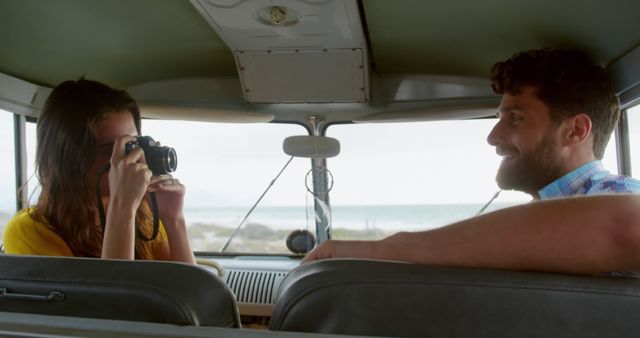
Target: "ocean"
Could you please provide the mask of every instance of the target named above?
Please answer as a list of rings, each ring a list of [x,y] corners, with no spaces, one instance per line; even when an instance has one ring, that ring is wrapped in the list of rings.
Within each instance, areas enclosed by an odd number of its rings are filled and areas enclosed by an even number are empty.
[[[427,205],[384,205],[332,206],[332,225],[334,229],[341,228],[351,230],[360,230],[376,228],[387,232],[423,230],[439,227],[460,220],[474,216],[484,204],[429,204]],[[276,230],[314,228],[313,211],[310,207],[307,214],[304,206],[294,207],[262,207],[258,206],[245,223],[255,223],[264,225]],[[248,211],[250,207],[213,207],[211,208],[185,208],[185,216],[189,224],[199,223],[212,224],[227,227],[234,227],[238,225]],[[488,211],[515,205],[517,203],[495,203],[489,207]]]
[[[474,216],[482,208],[483,204],[429,204],[427,205],[400,205],[332,206],[332,238],[337,239],[366,240],[380,239],[400,231],[415,231],[431,229]],[[315,226],[313,210],[306,211],[304,206],[298,207],[257,207],[235,236],[228,250],[235,252],[289,253],[284,242],[291,230],[306,229],[315,234]],[[232,207],[224,208],[216,207],[214,208],[185,208],[185,215],[187,219],[192,247],[197,251],[218,251],[244,217],[249,208]],[[518,203],[494,203],[486,211],[512,206]]]
[[[334,239],[380,239],[399,231],[414,231],[431,229],[474,216],[481,208],[483,204],[430,204],[426,205],[368,205],[352,206],[340,205],[332,206],[332,234]],[[259,253],[289,253],[284,241],[292,230],[305,229],[315,233],[314,213],[311,208],[307,211],[304,206],[292,207],[262,207],[258,206],[234,238],[228,250],[232,252]],[[250,207],[212,207],[210,208],[184,208],[188,226],[189,235],[194,251],[218,251],[234,230],[240,223]],[[0,213],[0,237],[5,223],[9,220],[10,213]],[[491,205],[487,211],[511,206],[518,203],[496,203]]]

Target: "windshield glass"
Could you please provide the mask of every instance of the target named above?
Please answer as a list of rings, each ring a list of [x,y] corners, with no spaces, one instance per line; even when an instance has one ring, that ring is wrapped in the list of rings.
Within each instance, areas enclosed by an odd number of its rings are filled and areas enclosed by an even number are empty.
[[[339,139],[341,143],[341,155],[328,160],[328,166],[333,173],[334,187],[331,193],[333,237],[337,239],[379,239],[399,231],[410,231],[431,229],[475,215],[492,197],[499,189],[494,180],[501,159],[486,141],[487,136],[496,122],[495,118],[470,120],[402,123],[334,125],[328,128],[327,135]],[[532,197],[521,192],[503,191],[491,204],[485,212],[528,202]],[[605,167],[612,172],[617,172],[615,141],[611,141],[607,149],[604,160]]]
[[[395,232],[429,229],[472,216],[498,191],[494,178],[500,159],[486,142],[486,136],[496,122],[493,118],[475,120],[378,124],[352,124],[331,126],[326,134],[341,141],[341,152],[337,157],[326,160],[334,181],[330,196],[333,237],[337,239],[369,239],[382,238]],[[239,124],[154,120],[143,120],[143,133],[176,150],[178,157],[178,168],[175,176],[185,184],[187,190],[184,210],[194,251],[218,251],[288,160],[282,149],[282,142],[287,136],[307,134],[302,126],[294,124]],[[297,229],[306,229],[315,234],[314,197],[306,191],[307,176],[312,162],[308,159],[295,157],[246,221],[229,245],[227,252],[256,253],[290,253],[285,244],[286,235]],[[34,173],[35,123],[26,123],[29,201],[33,204],[37,199],[39,185]],[[488,207],[487,211],[530,201],[531,197],[522,193],[505,191]],[[612,172],[618,172],[614,137],[612,137],[603,160],[605,167]],[[13,129],[8,127],[0,135],[10,149],[2,152],[7,163],[13,163]],[[1,211],[8,219],[15,209],[15,195],[4,194]],[[1,126],[12,126],[13,114],[5,113],[6,123]],[[632,151],[637,140],[635,129],[631,128]],[[633,108],[630,113],[631,127],[635,116]],[[6,185],[13,184],[13,179],[4,181]],[[11,186],[2,191],[14,191]],[[13,177],[14,169],[7,173]]]
[[[149,120],[144,120],[142,124],[143,134],[151,136],[165,146],[174,147],[178,158],[178,167],[174,174],[186,187],[184,210],[192,246],[195,251],[218,251],[254,204],[289,159],[282,149],[282,143],[286,136],[307,134],[306,129],[299,125],[291,124],[239,124]],[[316,224],[307,222],[305,204],[307,192],[304,183],[305,176],[310,167],[310,159],[294,158],[256,208],[230,243],[227,252],[259,253],[289,253],[284,239],[294,230],[308,228],[313,232]]]

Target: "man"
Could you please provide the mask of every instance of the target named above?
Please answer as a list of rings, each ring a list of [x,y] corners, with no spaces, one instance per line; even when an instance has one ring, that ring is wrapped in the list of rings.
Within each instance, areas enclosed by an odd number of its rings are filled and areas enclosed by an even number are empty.
[[[499,120],[487,138],[489,144],[496,147],[496,151],[503,159],[497,174],[496,180],[500,188],[523,191],[538,199],[565,197],[575,195],[626,192],[640,192],[640,181],[624,176],[611,175],[600,163],[611,134],[619,118],[619,105],[605,70],[581,52],[543,49],[518,53],[508,60],[494,65],[491,71],[492,86],[495,92],[503,95],[497,114]]]
[[[491,72],[492,88],[503,96],[498,111],[499,121],[486,139],[503,159],[496,177],[499,188],[519,190],[528,193],[538,200],[579,195],[640,192],[640,181],[628,177],[609,174],[600,163],[606,146],[619,117],[618,102],[604,70],[583,53],[542,49],[515,54],[511,59],[494,65]],[[379,241],[327,241],[307,256],[304,261],[336,257],[373,258],[406,261],[427,264],[486,267],[594,274],[610,271],[638,271],[640,267],[640,196],[598,196],[540,202],[502,210],[433,230],[414,233],[399,233]]]

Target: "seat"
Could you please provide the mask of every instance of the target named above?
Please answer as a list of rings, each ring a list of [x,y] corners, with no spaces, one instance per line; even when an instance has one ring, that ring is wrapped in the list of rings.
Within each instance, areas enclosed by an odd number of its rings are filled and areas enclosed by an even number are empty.
[[[378,336],[431,337],[636,337],[640,331],[640,322],[636,319],[640,311],[640,279],[620,277],[586,277],[556,274],[480,269],[424,266],[397,262],[357,260],[326,260],[303,265],[295,269],[284,279],[277,294],[276,305],[270,324],[271,330]]]
[[[189,325],[227,327],[240,327],[240,321],[235,299],[231,291],[217,276],[202,268],[179,263],[151,261],[104,260],[100,259],[32,256],[0,255],[0,311],[36,314],[70,316]]]

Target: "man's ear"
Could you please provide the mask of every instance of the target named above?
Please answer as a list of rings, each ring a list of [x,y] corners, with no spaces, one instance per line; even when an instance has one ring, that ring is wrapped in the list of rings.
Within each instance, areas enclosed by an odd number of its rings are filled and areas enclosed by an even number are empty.
[[[566,119],[565,122],[567,126],[566,140],[569,145],[573,145],[581,143],[585,141],[589,136],[591,131],[592,125],[591,120],[588,115],[582,113]]]

